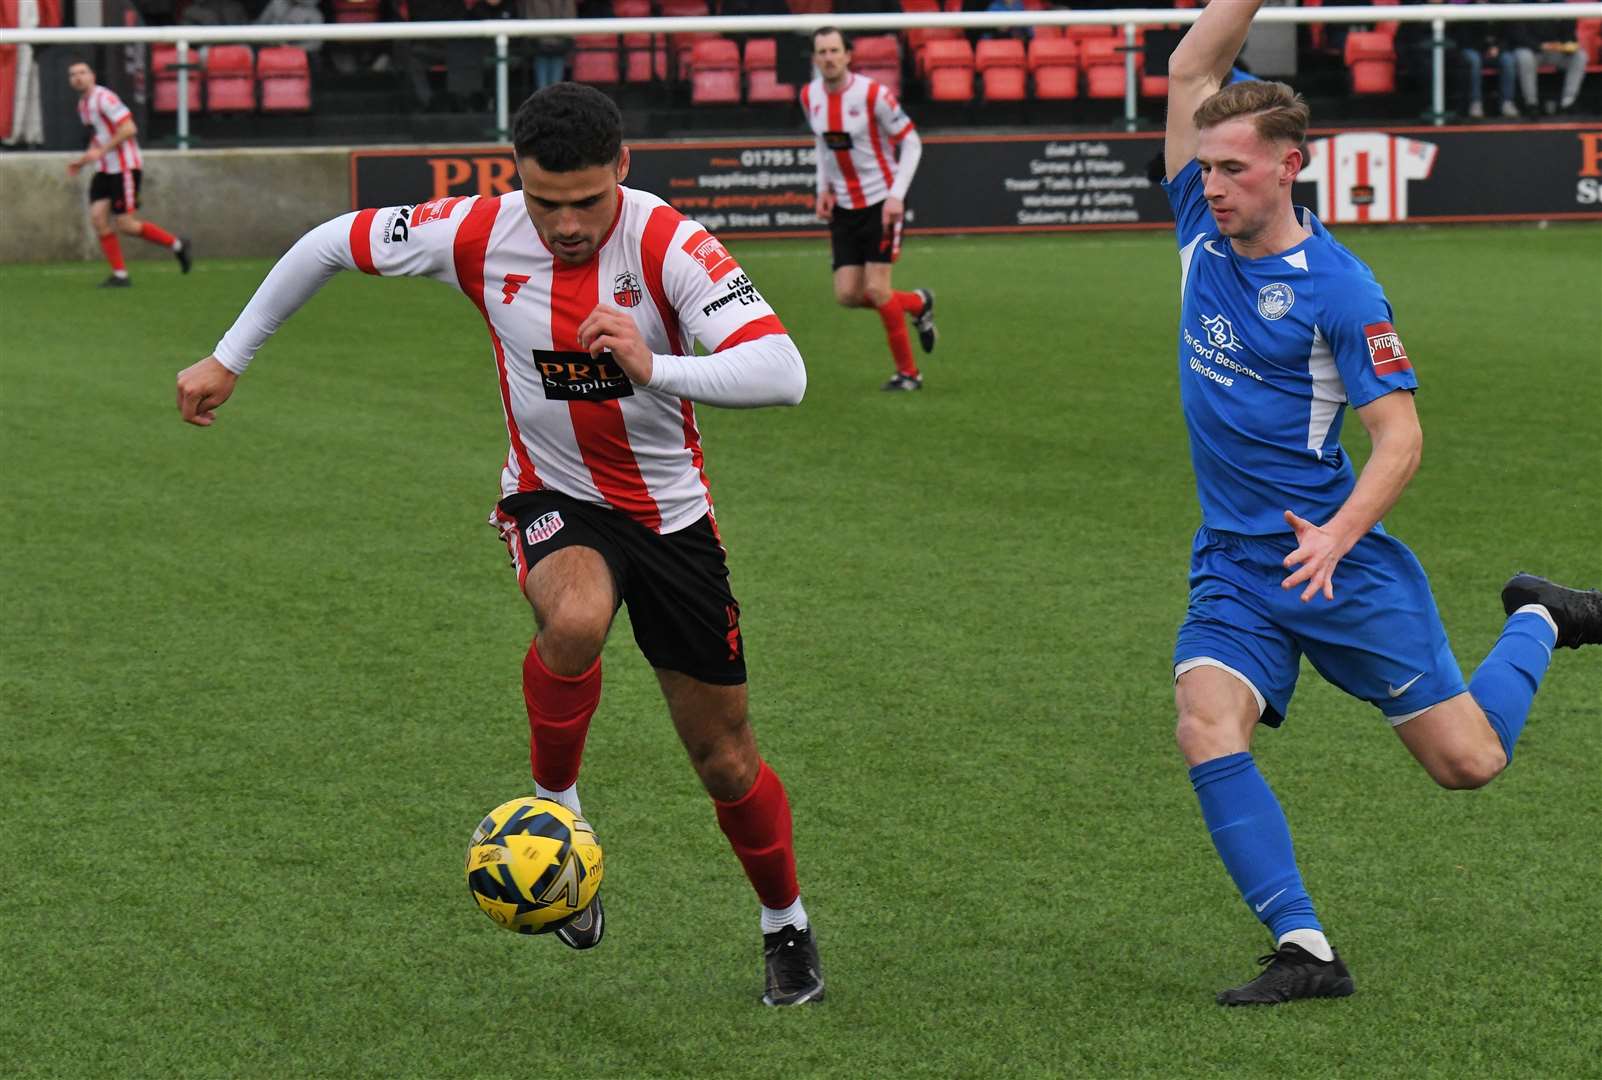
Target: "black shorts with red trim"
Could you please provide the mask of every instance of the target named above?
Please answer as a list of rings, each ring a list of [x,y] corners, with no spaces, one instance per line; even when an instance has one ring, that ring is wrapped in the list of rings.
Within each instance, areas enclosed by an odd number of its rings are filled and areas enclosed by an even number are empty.
[[[522,586],[530,569],[542,559],[566,547],[583,546],[600,552],[611,570],[617,597],[628,608],[637,647],[653,667],[679,672],[706,683],[741,686],[747,679],[738,603],[731,592],[725,554],[710,514],[681,530],[661,535],[617,511],[551,491],[517,493],[500,500],[493,518],[506,542]]]
[[[833,269],[870,263],[894,263],[899,256],[901,227],[899,222],[888,235],[883,228],[883,201],[859,210],[848,209],[836,206],[832,213],[830,224]]]
[[[119,215],[137,211],[139,193],[142,181],[142,169],[135,168],[128,174],[121,172],[96,172],[91,179],[88,196],[90,204],[102,200],[110,200],[112,212]]]

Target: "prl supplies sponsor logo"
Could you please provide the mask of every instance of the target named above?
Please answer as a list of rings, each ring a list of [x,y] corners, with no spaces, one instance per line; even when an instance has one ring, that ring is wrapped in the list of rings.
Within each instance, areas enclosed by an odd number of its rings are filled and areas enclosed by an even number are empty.
[[[1602,206],[1602,131],[1579,133],[1580,153],[1576,191],[1576,204],[1582,206]]]
[[[1399,337],[1392,324],[1387,321],[1365,325],[1364,330],[1373,367],[1376,374],[1383,375],[1409,370],[1412,366]]]
[[[634,386],[610,353],[602,353],[600,357],[592,357],[586,352],[537,350],[531,352],[547,399],[573,401],[578,400],[599,401],[634,396]]]
[[[525,533],[527,543],[531,546],[536,545],[550,539],[563,528],[564,522],[559,512],[553,511],[538,518],[527,527]]]

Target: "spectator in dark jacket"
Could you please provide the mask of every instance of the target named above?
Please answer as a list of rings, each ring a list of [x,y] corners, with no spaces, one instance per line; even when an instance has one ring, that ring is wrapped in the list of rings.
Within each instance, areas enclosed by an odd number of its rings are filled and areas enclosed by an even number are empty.
[[[1444,27],[1444,60],[1461,90],[1466,115],[1473,118],[1483,118],[1482,71],[1487,31],[1484,24],[1476,22],[1447,22]],[[1395,45],[1402,67],[1420,81],[1427,81],[1433,75],[1433,26],[1427,22],[1402,22],[1399,26]],[[1403,0],[1409,4],[1442,5],[1446,0]]]

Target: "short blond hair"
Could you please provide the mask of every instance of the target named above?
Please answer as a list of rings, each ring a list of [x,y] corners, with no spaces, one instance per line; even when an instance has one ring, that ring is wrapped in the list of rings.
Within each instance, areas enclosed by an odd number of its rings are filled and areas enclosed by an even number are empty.
[[[1310,118],[1310,110],[1305,100],[1288,85],[1273,81],[1249,80],[1234,83],[1224,87],[1203,102],[1193,115],[1193,121],[1198,131],[1215,127],[1233,119],[1250,116],[1260,137],[1267,141],[1288,142],[1297,148],[1303,147]]]

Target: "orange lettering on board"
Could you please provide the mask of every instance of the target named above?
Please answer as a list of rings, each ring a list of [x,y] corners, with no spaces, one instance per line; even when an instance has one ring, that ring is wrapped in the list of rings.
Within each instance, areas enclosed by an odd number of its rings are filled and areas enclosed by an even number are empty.
[[[1582,158],[1579,177],[1593,177],[1602,176],[1602,132],[1585,132],[1578,135],[1582,145]]]
[[[477,193],[484,197],[495,197],[506,193],[514,189],[513,178],[515,174],[515,167],[513,161],[506,157],[476,158],[475,163],[477,178]]]
[[[431,158],[428,162],[431,170],[433,183],[431,199],[439,199],[452,193],[451,189],[467,181],[471,176],[471,169],[468,161],[458,158]]]

